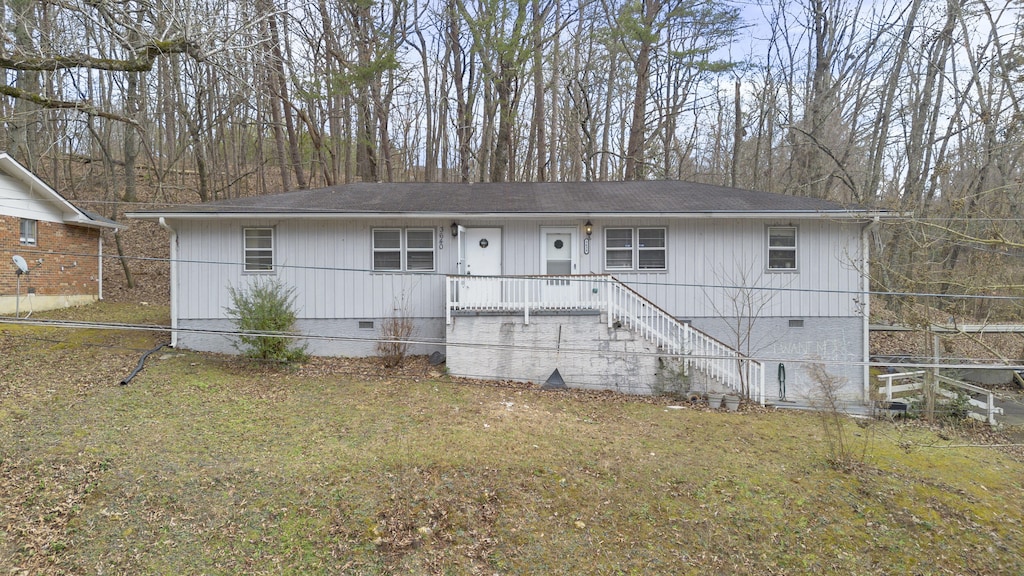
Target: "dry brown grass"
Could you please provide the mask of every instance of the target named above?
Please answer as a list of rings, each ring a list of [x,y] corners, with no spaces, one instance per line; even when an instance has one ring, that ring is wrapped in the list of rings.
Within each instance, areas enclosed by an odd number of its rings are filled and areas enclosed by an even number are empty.
[[[950,448],[979,440],[968,431],[875,423],[863,464],[845,472],[829,466],[826,440],[815,415],[747,410],[735,414],[691,408],[668,409],[664,401],[594,393],[550,393],[526,386],[451,380],[414,358],[399,371],[384,370],[378,360],[318,359],[294,371],[249,366],[230,357],[177,352],[157,353],[129,387],[117,385],[143,351],[161,341],[163,333],[65,330],[0,324],[0,566],[16,574],[266,573],[379,574],[886,574],[1024,574],[1024,465],[1019,454],[992,448]],[[154,309],[112,306],[80,314],[153,321]],[[858,443],[865,430],[847,421],[847,438]]]

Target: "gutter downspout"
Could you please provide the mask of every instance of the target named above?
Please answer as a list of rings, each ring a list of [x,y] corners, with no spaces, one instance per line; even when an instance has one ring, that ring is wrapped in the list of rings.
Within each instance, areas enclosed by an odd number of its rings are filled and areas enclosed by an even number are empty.
[[[102,230],[98,235],[98,270],[97,274],[98,278],[98,300],[103,301],[103,241]]]
[[[868,224],[863,227],[861,252],[863,262],[862,279],[863,335],[862,343],[863,347],[863,399],[866,404],[871,402],[870,346],[870,235],[878,225],[880,220],[876,215]]]
[[[177,235],[175,230],[167,224],[164,217],[159,217],[159,225],[164,228],[169,232],[170,252],[170,292],[169,296],[170,302],[171,336],[169,346],[176,349],[178,334],[178,309],[177,280],[178,272],[177,249]]]

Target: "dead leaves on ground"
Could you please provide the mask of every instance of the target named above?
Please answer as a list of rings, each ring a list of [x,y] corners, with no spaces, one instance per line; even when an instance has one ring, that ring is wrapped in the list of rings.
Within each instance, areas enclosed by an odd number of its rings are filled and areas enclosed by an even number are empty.
[[[496,531],[502,508],[501,499],[493,487],[484,485],[470,487],[465,485],[480,480],[479,470],[470,474],[454,469],[415,467],[399,471],[385,472],[379,483],[389,493],[378,510],[360,509],[358,503],[344,499],[339,502],[332,523],[332,533],[348,546],[370,543],[384,558],[388,573],[405,573],[411,570],[417,573],[444,574],[457,566],[461,573],[482,573],[489,565],[489,558],[498,540]]]
[[[69,522],[77,515],[83,502],[97,485],[99,476],[110,467],[107,462],[93,460],[83,465],[71,462],[31,462],[24,459],[16,460],[5,454],[0,459],[0,499],[2,503],[0,528],[5,536],[0,539],[0,563],[10,568],[16,567],[24,573],[39,574],[61,574],[66,572],[60,565],[61,553],[75,545],[76,535],[68,529]]]

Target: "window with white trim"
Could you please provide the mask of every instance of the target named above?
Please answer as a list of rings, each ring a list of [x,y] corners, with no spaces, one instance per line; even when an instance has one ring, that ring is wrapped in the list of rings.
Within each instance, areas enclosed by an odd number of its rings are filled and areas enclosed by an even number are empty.
[[[373,269],[377,271],[401,271],[401,229],[375,229],[372,234],[373,236],[372,248],[373,252]]]
[[[410,229],[390,228],[372,229],[373,271],[406,271],[423,272],[435,270],[435,233],[433,228]]]
[[[667,232],[665,228],[604,228],[605,246],[605,270],[665,270],[667,266],[666,242]]]
[[[793,226],[768,226],[767,231],[767,269],[773,271],[797,271],[797,228]]]
[[[33,246],[37,245],[38,221],[33,219],[20,219],[20,244]]]
[[[432,271],[435,269],[434,260],[434,239],[435,235],[433,229],[408,229],[406,232],[406,269],[410,271]]]
[[[274,229],[269,227],[243,228],[244,272],[270,272],[274,270]]]

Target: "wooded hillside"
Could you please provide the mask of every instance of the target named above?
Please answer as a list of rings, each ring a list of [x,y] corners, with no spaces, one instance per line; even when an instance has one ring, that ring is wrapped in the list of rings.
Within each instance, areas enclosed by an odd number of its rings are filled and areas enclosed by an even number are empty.
[[[1022,59],[1020,8],[1016,2],[910,0],[730,3],[718,0],[584,0],[567,4],[548,0],[122,0],[4,0],[0,5],[3,20],[0,146],[73,200],[110,218],[141,203],[195,202],[356,181],[453,181],[686,179],[891,208],[907,216],[876,229],[876,287],[881,291],[920,294],[886,302],[897,312],[906,299],[980,319],[1020,317],[1019,300],[990,298],[1021,295]]]

